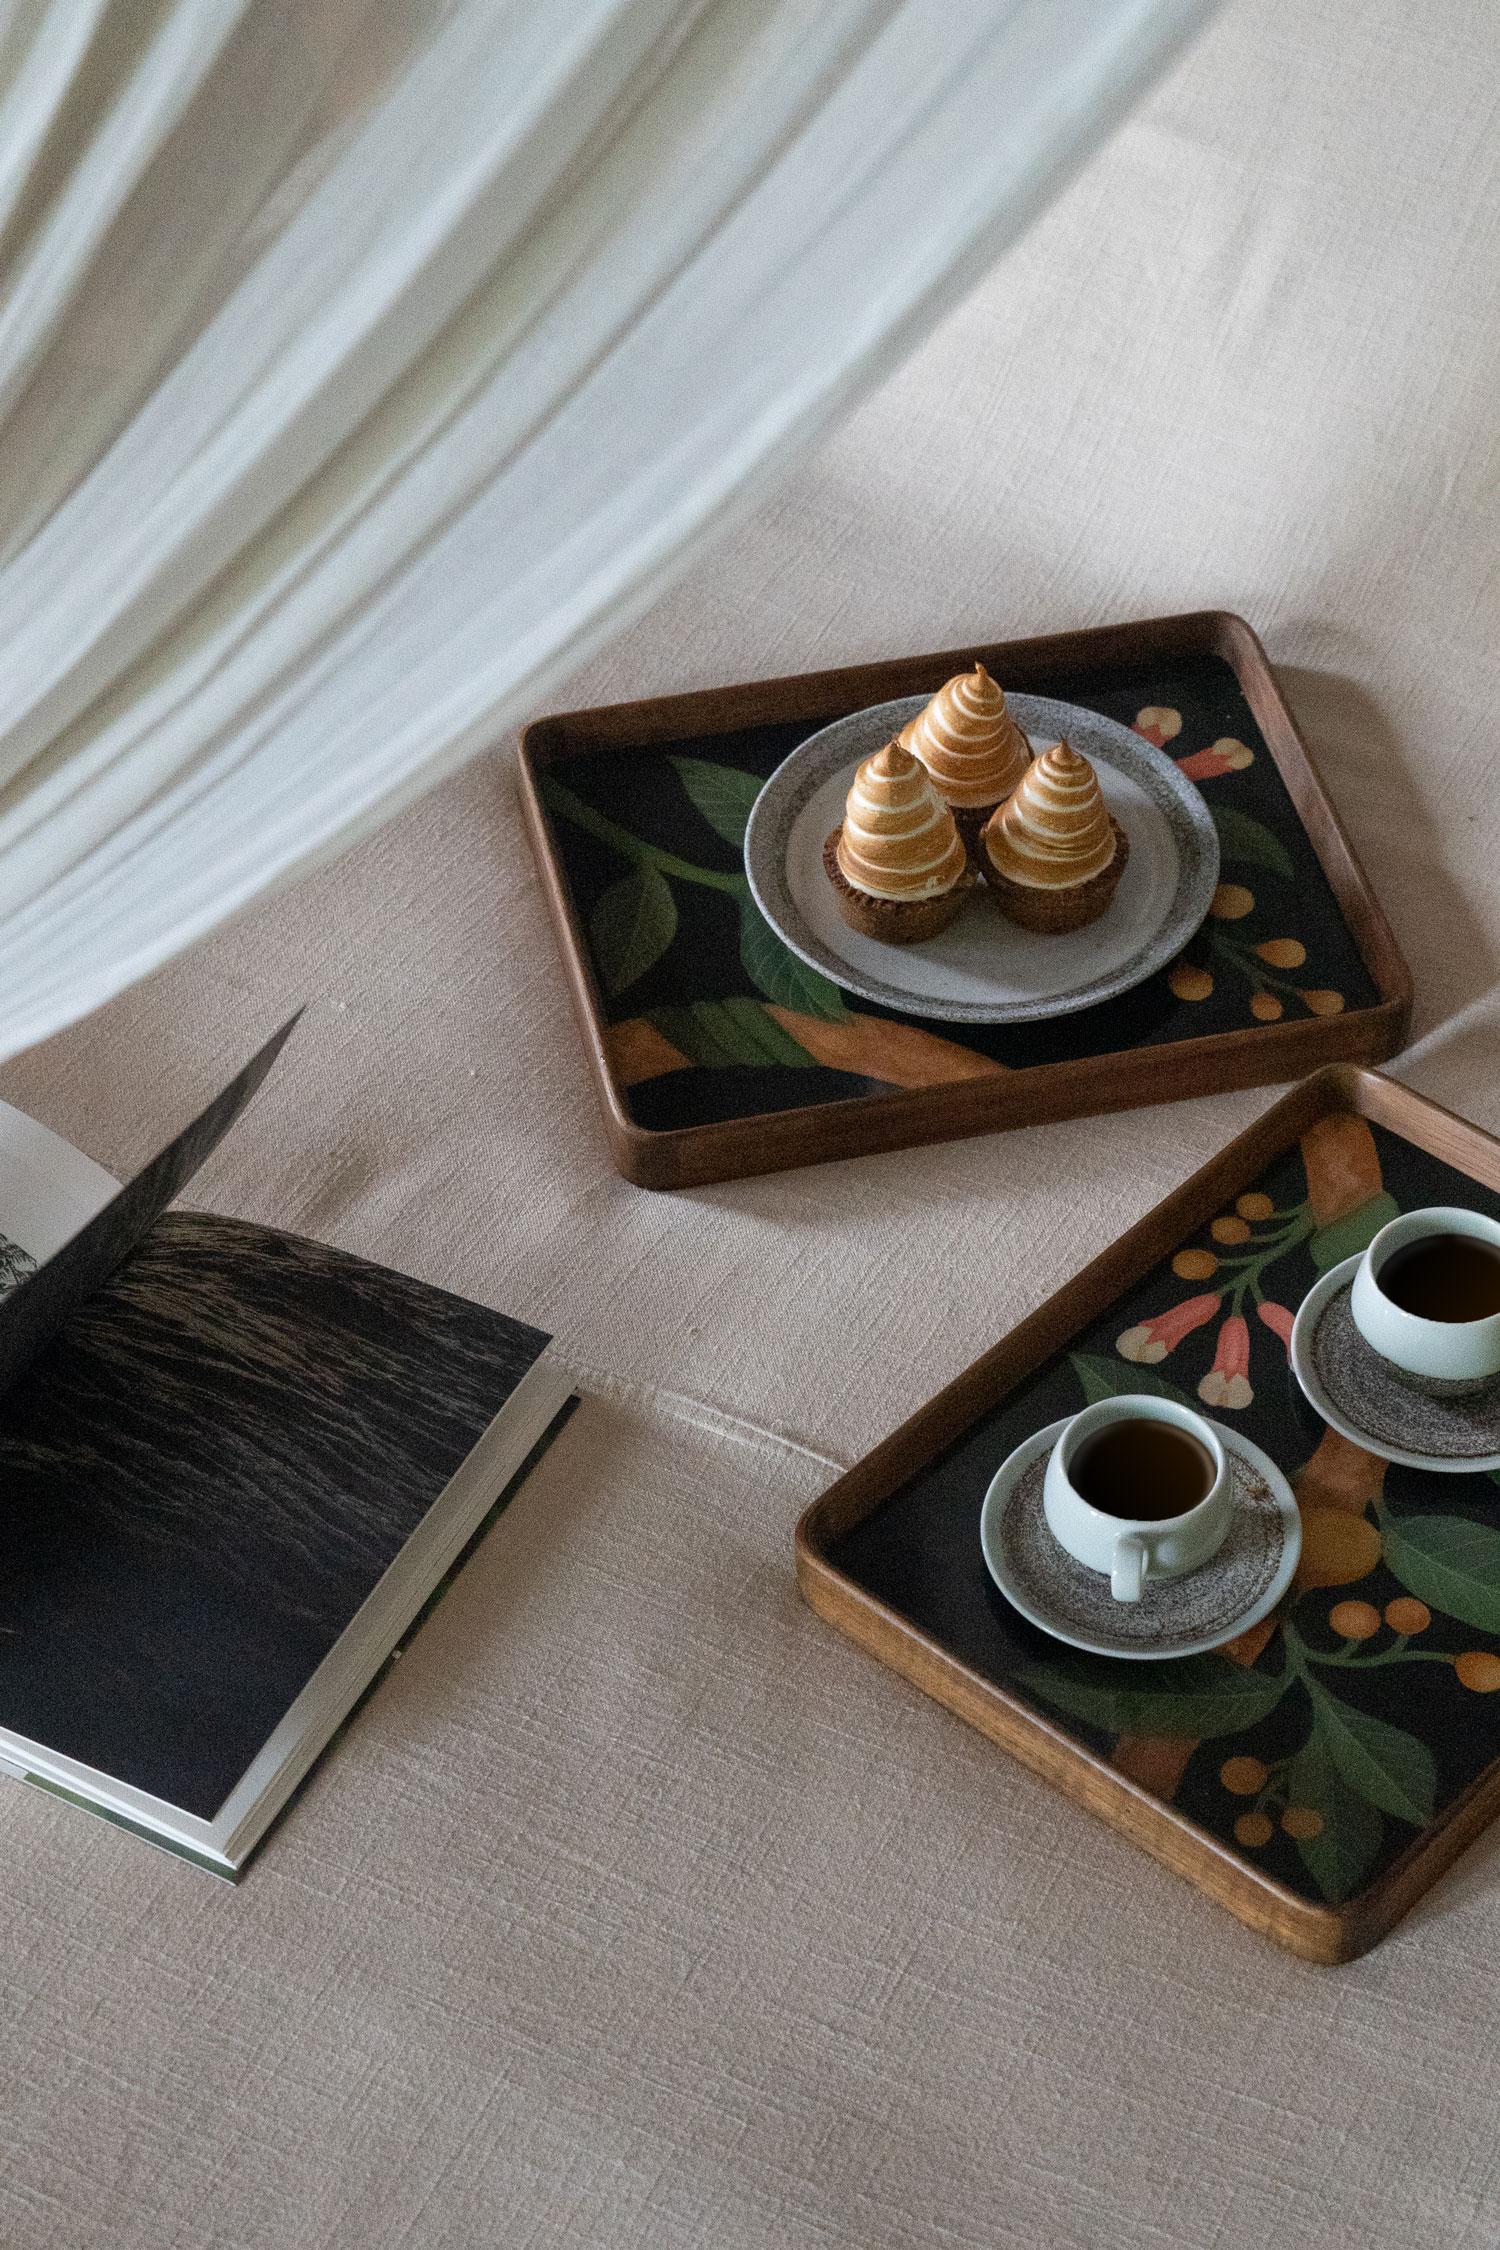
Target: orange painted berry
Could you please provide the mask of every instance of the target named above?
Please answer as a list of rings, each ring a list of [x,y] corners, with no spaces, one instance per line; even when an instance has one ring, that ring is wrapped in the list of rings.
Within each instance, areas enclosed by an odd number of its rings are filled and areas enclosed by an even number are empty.
[[[1368,1601],[1346,1600],[1335,1605],[1329,1613],[1329,1624],[1335,1633],[1345,1638],[1363,1640],[1372,1636],[1379,1631],[1381,1622],[1380,1614]]]
[[[1189,963],[1180,962],[1171,969],[1168,978],[1169,988],[1178,999],[1187,1002],[1202,1002],[1211,996],[1215,985],[1212,975],[1208,970]]]
[[[1302,966],[1306,959],[1306,948],[1302,942],[1291,938],[1280,938],[1262,941],[1254,949],[1258,957],[1272,967],[1280,969],[1295,969]]]
[[[1255,902],[1253,894],[1246,886],[1224,882],[1217,887],[1209,908],[1210,915],[1220,920],[1237,920],[1243,918],[1253,910]]]
[[[1172,1259],[1172,1269],[1179,1279],[1191,1281],[1201,1281],[1209,1279],[1217,1270],[1219,1261],[1213,1253],[1205,1249],[1190,1249],[1179,1250]]]
[[[1243,1243],[1250,1238],[1250,1227],[1241,1217],[1225,1215],[1213,1219],[1209,1230],[1214,1240],[1225,1245],[1235,1245]]]
[[[1337,1586],[1361,1579],[1377,1566],[1381,1553],[1381,1539],[1376,1527],[1363,1517],[1337,1507],[1308,1507],[1302,1513],[1303,1544],[1296,1582],[1305,1587]]]
[[[1458,1656],[1455,1662],[1455,1671],[1461,1684],[1472,1692],[1486,1694],[1500,1690],[1500,1657],[1484,1651],[1468,1651]]]
[[[1234,1825],[1234,1834],[1240,1844],[1248,1848],[1257,1848],[1270,1840],[1274,1832],[1272,1821],[1265,1813],[1254,1811],[1239,1816]]]
[[[1225,1760],[1221,1766],[1219,1778],[1223,1787],[1231,1793],[1240,1796],[1254,1796],[1263,1787],[1268,1777],[1269,1770],[1265,1763],[1254,1756],[1236,1755]]]
[[[1302,990],[1300,996],[1310,1011],[1319,1016],[1332,1016],[1341,1013],[1345,1006],[1344,996],[1337,991],[1329,989]]]
[[[1285,1833],[1297,1840],[1310,1840],[1321,1834],[1324,1826],[1323,1816],[1315,1808],[1303,1806],[1288,1806],[1281,1816],[1281,1825]]]
[[[1267,1220],[1274,1214],[1274,1206],[1271,1196],[1259,1191],[1250,1191],[1240,1196],[1236,1201],[1235,1210],[1247,1221],[1257,1222]]]
[[[1423,1631],[1431,1624],[1431,1614],[1426,1604],[1415,1598],[1406,1596],[1394,1599],[1385,1607],[1385,1621],[1392,1630],[1403,1635],[1413,1635]]]
[[[1284,1003],[1275,995],[1261,990],[1252,995],[1249,1005],[1252,1015],[1260,1022],[1272,1022],[1280,1020],[1284,1014]]]

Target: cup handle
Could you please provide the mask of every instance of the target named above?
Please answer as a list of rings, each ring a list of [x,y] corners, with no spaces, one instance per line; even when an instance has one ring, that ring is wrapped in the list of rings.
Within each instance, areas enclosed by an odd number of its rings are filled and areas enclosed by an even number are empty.
[[[1115,1544],[1111,1581],[1111,1594],[1117,1602],[1132,1603],[1140,1600],[1145,1581],[1147,1557],[1143,1542],[1134,1535],[1122,1535]]]

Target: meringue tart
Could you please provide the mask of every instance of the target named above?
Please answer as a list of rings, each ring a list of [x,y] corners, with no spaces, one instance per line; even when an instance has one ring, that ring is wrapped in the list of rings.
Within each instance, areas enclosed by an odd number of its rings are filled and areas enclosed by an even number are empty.
[[[1009,711],[1003,691],[979,662],[971,671],[953,676],[902,730],[898,740],[921,760],[939,793],[953,813],[972,865],[980,866],[979,835],[1000,805],[1010,797],[1031,764],[1031,744]]]
[[[1021,927],[1041,933],[1060,933],[1081,928],[1101,917],[1112,900],[1129,856],[1129,836],[1109,812],[1091,763],[1063,739],[1034,761],[1008,801],[991,819],[983,831],[981,870],[1007,917]]]
[[[917,758],[894,739],[861,763],[846,801],[845,819],[824,844],[823,861],[845,923],[863,935],[898,944],[930,940],[949,926],[975,879],[952,815]]]

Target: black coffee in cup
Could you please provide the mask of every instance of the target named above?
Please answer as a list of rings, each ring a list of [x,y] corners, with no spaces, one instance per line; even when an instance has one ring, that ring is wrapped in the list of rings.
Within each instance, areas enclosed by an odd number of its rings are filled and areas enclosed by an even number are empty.
[[[1215,1482],[1215,1463],[1207,1448],[1189,1432],[1167,1422],[1139,1419],[1114,1422],[1083,1442],[1067,1463],[1068,1479],[1077,1493],[1101,1512],[1132,1521],[1161,1521],[1186,1513],[1205,1498]]]
[[[1380,1291],[1401,1310],[1424,1320],[1455,1324],[1486,1319],[1500,1313],[1500,1250],[1486,1240],[1462,1234],[1436,1233],[1399,1246],[1384,1259],[1376,1276]]]

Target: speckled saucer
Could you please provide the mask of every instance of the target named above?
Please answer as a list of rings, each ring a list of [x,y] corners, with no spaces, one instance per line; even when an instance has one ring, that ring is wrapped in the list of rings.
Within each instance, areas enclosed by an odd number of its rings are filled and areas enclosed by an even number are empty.
[[[1361,1260],[1355,1255],[1325,1274],[1301,1304],[1292,1330],[1291,1365],[1303,1392],[1322,1419],[1348,1440],[1396,1464],[1443,1473],[1483,1473],[1500,1469],[1500,1380],[1468,1395],[1435,1395],[1397,1372],[1361,1336],[1350,1311],[1350,1291]]]
[[[1009,1456],[991,1483],[981,1511],[980,1536],[986,1567],[1008,1601],[1043,1632],[1099,1656],[1161,1660],[1199,1654],[1219,1647],[1264,1618],[1290,1585],[1302,1548],[1300,1516],[1289,1484],[1264,1452],[1221,1422],[1212,1422],[1234,1470],[1236,1509],[1226,1541],[1208,1565],[1177,1579],[1148,1582],[1139,1603],[1118,1603],[1111,1595],[1108,1578],[1081,1565],[1056,1542],[1045,1521],[1042,1500],[1045,1469],[1053,1447],[1068,1424],[1065,1418],[1036,1433]]]

